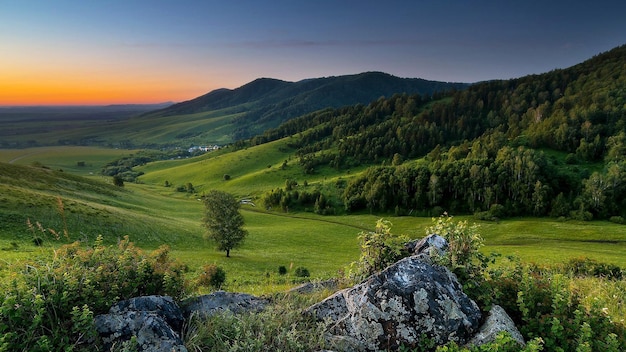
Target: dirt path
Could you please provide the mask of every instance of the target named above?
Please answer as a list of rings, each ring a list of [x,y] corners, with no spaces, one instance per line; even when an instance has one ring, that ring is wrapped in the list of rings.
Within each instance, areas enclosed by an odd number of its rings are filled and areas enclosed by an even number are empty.
[[[30,156],[42,153],[44,151],[35,151],[37,152],[26,153],[28,154],[21,155],[8,161],[9,164],[13,164],[15,162]]]

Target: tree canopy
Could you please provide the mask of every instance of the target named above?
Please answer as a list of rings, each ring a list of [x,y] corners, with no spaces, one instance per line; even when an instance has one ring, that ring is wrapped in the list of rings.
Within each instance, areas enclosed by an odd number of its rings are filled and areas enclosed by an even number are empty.
[[[244,219],[240,212],[240,202],[232,195],[223,191],[213,190],[204,196],[205,212],[203,223],[207,230],[207,237],[216,242],[217,249],[221,251],[226,251],[226,256],[230,257],[230,250],[241,245],[248,233],[243,227],[244,223]]]
[[[317,111],[289,121],[248,141],[251,146],[290,136],[289,142],[305,174],[317,173],[323,166],[346,170],[368,164],[370,169],[349,181],[345,190],[324,197],[342,202],[346,211],[388,212],[437,215],[440,208],[457,213],[491,212],[486,217],[529,215],[567,216],[580,219],[626,217],[626,93],[626,46],[621,46],[573,67],[515,79],[477,83],[465,90],[436,93],[431,96],[398,94],[363,105]],[[310,197],[301,197],[302,190],[274,190],[265,198],[284,209],[300,203],[312,210]]]

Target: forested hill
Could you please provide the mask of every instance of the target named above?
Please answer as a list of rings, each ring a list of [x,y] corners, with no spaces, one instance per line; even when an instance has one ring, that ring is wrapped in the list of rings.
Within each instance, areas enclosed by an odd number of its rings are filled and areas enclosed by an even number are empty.
[[[232,122],[235,124],[235,140],[249,137],[297,116],[328,107],[338,107],[360,103],[366,104],[382,96],[389,97],[395,93],[420,94],[429,95],[434,93],[456,89],[465,89],[469,84],[439,82],[413,78],[401,78],[379,72],[368,72],[360,74],[310,79],[294,82],[289,82],[275,79],[261,78],[233,90],[219,89],[199,97],[149,114],[148,116],[167,116],[182,115],[214,110],[225,110],[232,113],[244,112]]]
[[[472,85],[468,89],[434,97],[402,94],[363,105],[320,111],[290,121],[251,140],[255,144],[293,135],[292,144],[305,172],[315,172],[322,164],[341,169],[363,164],[386,165],[373,167],[362,176],[351,181],[341,195],[337,195],[337,205],[351,211],[366,208],[371,211],[428,212],[435,208],[468,213],[488,211],[495,215],[539,215],[572,216],[583,218],[621,216],[626,215],[626,46],[621,46],[572,67],[506,81],[493,81]],[[423,159],[419,162],[401,163],[412,159]]]

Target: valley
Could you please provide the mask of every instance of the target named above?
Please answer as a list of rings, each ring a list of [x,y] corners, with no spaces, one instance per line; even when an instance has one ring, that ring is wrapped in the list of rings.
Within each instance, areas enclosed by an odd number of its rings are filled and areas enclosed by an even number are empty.
[[[370,88],[391,81],[404,88],[409,82],[378,74],[352,76],[322,80],[295,82],[261,79],[234,90],[216,90],[204,96],[158,110],[102,119],[58,114],[50,124],[36,130],[41,121],[30,116],[0,115],[8,122],[0,143],[0,275],[14,280],[31,275],[31,267],[53,260],[64,271],[58,260],[69,260],[73,271],[83,259],[103,265],[97,255],[118,245],[123,254],[112,254],[114,263],[122,263],[132,255],[143,255],[138,248],[155,252],[133,264],[157,263],[146,272],[164,274],[163,285],[185,279],[188,283],[172,287],[195,295],[218,289],[266,296],[279,295],[304,282],[333,279],[354,280],[353,271],[368,249],[362,237],[373,232],[379,218],[390,221],[392,235],[404,234],[410,239],[419,239],[444,214],[477,226],[482,242],[470,262],[453,268],[460,274],[476,278],[463,283],[485,306],[498,299],[516,314],[517,324],[542,331],[544,321],[571,321],[579,308],[589,313],[584,319],[622,319],[626,316],[623,303],[626,238],[626,105],[624,101],[626,47],[622,46],[567,69],[505,81],[492,81],[420,93],[399,92],[361,102],[353,102],[348,83],[355,80]],[[242,201],[241,210],[249,236],[227,256],[205,237],[203,196],[213,190],[226,191]],[[218,287],[198,284],[210,269],[221,268],[227,276]],[[614,327],[624,341],[623,327],[604,324],[597,339],[608,345]],[[190,146],[218,144],[221,148],[206,152],[189,151]],[[350,97],[334,106],[323,99],[327,94]],[[555,310],[530,316],[527,305]],[[578,325],[568,328],[568,335],[577,333]],[[523,299],[537,299],[539,303],[526,303]],[[113,270],[122,278],[128,273]],[[57,253],[71,253],[60,259]]]

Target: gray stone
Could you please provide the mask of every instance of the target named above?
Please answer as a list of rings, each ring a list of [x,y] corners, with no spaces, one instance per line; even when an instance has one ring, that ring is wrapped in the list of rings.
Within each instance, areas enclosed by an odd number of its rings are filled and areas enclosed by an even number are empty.
[[[190,298],[181,302],[181,308],[184,316],[189,319],[192,315],[203,318],[222,312],[229,311],[236,314],[246,312],[257,312],[263,310],[267,304],[267,300],[243,293],[234,293],[219,291],[211,294]]]
[[[517,341],[520,346],[525,346],[524,338],[516,327],[513,321],[502,307],[494,305],[490,311],[485,323],[481,327],[476,335],[468,342],[468,346],[474,345],[475,346],[480,346],[494,341],[497,335],[501,332],[508,332],[515,341]]]
[[[108,314],[121,314],[127,311],[138,311],[154,313],[164,319],[175,331],[180,332],[182,329],[184,322],[184,318],[181,310],[177,303],[170,297],[153,295],[154,296],[143,296],[121,301],[111,307]]]
[[[448,248],[448,244],[446,239],[436,234],[432,234],[420,239],[411,241],[405,244],[405,248],[409,254],[430,254],[430,250],[434,250],[440,255],[444,254]]]
[[[181,311],[176,304],[170,297],[158,296],[145,296],[119,302],[110,309],[108,314],[99,315],[95,317],[95,326],[103,341],[107,350],[117,348],[130,341],[132,337],[136,337],[138,351],[186,352],[187,350],[179,336],[180,329],[174,329],[172,325],[182,328],[183,323]]]
[[[307,311],[319,319],[330,323],[328,341],[339,350],[372,351],[395,349],[402,345],[416,348],[424,337],[430,339],[440,346],[452,340],[462,345],[466,343],[478,328],[481,315],[478,306],[462,292],[462,288],[457,279],[448,269],[430,264],[423,256],[412,256],[401,260],[383,271],[370,277],[358,285],[338,292],[321,302],[310,307]]]

